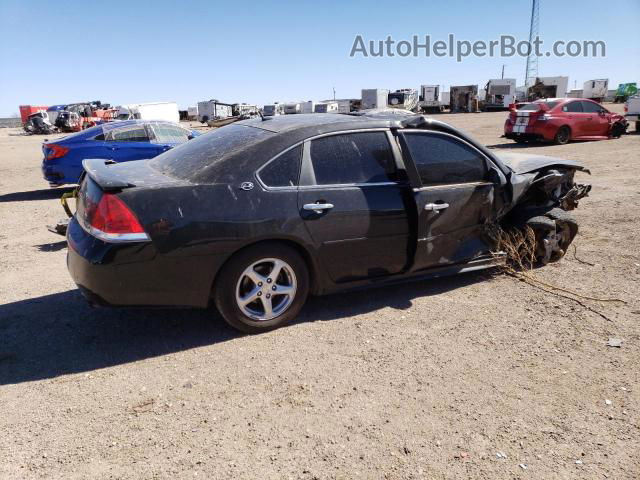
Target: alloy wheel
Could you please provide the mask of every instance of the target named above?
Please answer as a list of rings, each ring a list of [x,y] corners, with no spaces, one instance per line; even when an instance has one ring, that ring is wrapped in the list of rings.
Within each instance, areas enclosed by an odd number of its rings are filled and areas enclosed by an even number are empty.
[[[296,276],[292,267],[285,261],[275,258],[266,258],[257,261],[248,266],[239,277],[236,287],[236,303],[242,313],[253,320],[266,321],[277,317],[284,313],[292,304],[296,294],[297,286]]]

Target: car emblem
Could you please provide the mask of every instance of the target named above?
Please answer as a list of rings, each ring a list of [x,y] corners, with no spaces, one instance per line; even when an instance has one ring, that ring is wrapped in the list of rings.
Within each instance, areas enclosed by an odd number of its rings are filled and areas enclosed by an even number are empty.
[[[240,186],[241,189],[245,191],[248,191],[253,189],[254,188],[254,184],[251,182],[243,182]]]

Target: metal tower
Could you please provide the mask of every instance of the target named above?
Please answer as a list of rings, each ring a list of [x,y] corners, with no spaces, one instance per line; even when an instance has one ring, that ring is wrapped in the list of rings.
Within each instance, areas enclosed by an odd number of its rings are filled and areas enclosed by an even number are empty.
[[[538,75],[538,57],[532,48],[527,57],[526,63],[525,86],[529,87],[535,83],[535,80]],[[539,34],[539,0],[532,0],[532,5],[529,38],[529,44],[533,47],[533,42]]]

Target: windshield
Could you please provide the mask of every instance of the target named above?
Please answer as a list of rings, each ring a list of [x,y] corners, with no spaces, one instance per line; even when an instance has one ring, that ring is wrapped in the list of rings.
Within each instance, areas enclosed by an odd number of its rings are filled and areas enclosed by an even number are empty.
[[[163,173],[178,178],[189,180],[196,180],[201,172],[207,168],[219,162],[224,158],[236,152],[261,141],[273,135],[271,132],[258,128],[235,124],[222,127],[193,139],[177,148],[168,151],[154,158],[150,163],[153,168]]]

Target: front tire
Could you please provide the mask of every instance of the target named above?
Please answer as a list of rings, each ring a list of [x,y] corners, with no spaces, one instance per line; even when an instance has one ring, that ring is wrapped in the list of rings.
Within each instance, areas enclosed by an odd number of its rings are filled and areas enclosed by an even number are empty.
[[[535,256],[536,264],[540,266],[559,261],[566,253],[570,245],[578,232],[578,224],[574,217],[564,210],[558,208],[554,208],[545,214],[540,216],[533,217],[527,220],[526,225],[534,231],[536,240],[535,251]]]
[[[622,123],[618,122],[612,126],[611,133],[612,138],[620,138],[626,131],[626,127]]]
[[[563,145],[568,144],[571,138],[571,131],[569,127],[567,126],[563,126],[558,129],[558,130],[554,138],[554,143],[558,145]]]
[[[278,328],[294,320],[305,303],[309,290],[309,272],[305,261],[297,251],[283,244],[273,242],[255,245],[239,252],[232,257],[222,269],[215,283],[213,295],[215,304],[225,321],[233,327],[247,333],[260,333]]]

